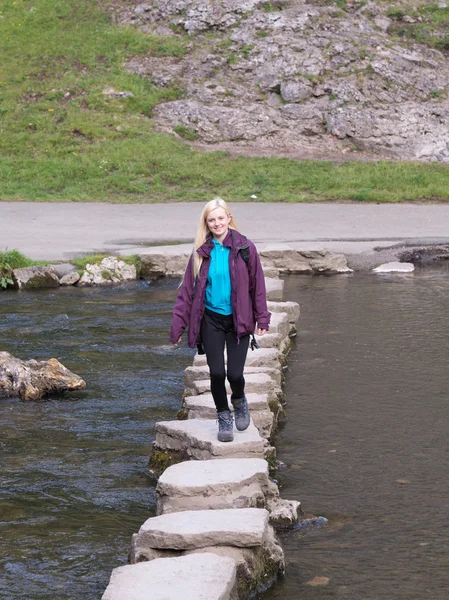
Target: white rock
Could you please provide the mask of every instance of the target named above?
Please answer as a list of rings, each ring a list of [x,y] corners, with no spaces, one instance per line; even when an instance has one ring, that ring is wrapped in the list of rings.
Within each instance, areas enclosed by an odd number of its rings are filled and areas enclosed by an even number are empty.
[[[374,272],[381,273],[389,273],[393,272],[404,273],[409,273],[414,271],[415,267],[412,263],[390,262],[391,263],[386,263],[379,266],[373,269]]]
[[[60,282],[61,285],[73,285],[77,283],[80,279],[80,274],[76,271],[69,273],[61,277]]]
[[[180,557],[162,558],[151,561],[119,567],[113,570],[109,584],[101,600],[186,600],[191,598],[197,600],[231,600],[235,597],[236,575],[236,564],[234,560],[228,557],[221,557],[211,553],[197,553]]]
[[[167,514],[151,518],[144,522],[138,533],[138,542],[140,546],[148,546],[149,548],[181,550],[203,548],[209,546],[227,546],[246,547],[261,546],[268,526],[268,512],[264,509],[248,508],[237,510],[232,509],[214,510],[188,511]]]
[[[181,451],[189,458],[198,460],[227,458],[231,457],[240,458],[257,457],[255,458],[264,458],[264,441],[251,421],[247,430],[240,432],[235,430],[233,442],[221,442],[217,440],[218,427],[215,420],[191,419],[183,421],[164,421],[156,424],[156,433],[155,448],[164,451]]]
[[[247,393],[267,394],[272,395],[280,391],[271,377],[265,373],[250,373],[245,378],[245,389]],[[192,382],[191,395],[198,395],[204,393],[210,392],[210,379],[205,379]],[[230,394],[231,390],[228,382],[226,382],[226,389],[228,394]]]
[[[253,351],[249,350],[246,359],[245,366],[257,367],[261,367],[265,366],[270,367],[280,368],[283,358],[281,353],[275,348],[261,348]],[[197,354],[194,358],[193,366],[205,366],[207,363],[206,356]],[[257,339],[259,343],[260,336]],[[227,362],[225,354],[225,363]]]
[[[78,285],[89,285],[93,284],[98,285],[102,285],[126,281],[135,280],[137,276],[135,265],[129,265],[123,261],[114,257],[107,257],[102,260],[100,264],[87,264]]]
[[[266,290],[267,296],[267,300],[276,301],[283,300],[283,292],[284,284],[283,280],[270,278],[266,277],[265,280]]]
[[[278,312],[284,312],[288,314],[288,319],[290,323],[296,323],[300,316],[300,307],[298,303],[289,301],[283,302],[279,302],[269,301],[267,304],[269,311],[273,313]]]
[[[28,267],[13,269],[13,279],[16,286],[20,289],[31,289],[55,287],[59,287],[60,284],[59,279],[52,267],[36,266]]]
[[[164,514],[189,510],[200,510],[238,508],[261,508],[266,506],[265,494],[268,488],[275,485],[268,478],[268,463],[262,459],[241,459],[221,459],[218,469],[216,461],[212,460],[184,462],[168,467],[160,477],[156,489],[158,497],[157,506],[157,514]]]

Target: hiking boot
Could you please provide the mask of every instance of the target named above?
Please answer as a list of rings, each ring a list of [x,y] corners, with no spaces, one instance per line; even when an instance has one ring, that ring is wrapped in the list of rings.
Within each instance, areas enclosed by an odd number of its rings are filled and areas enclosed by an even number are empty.
[[[223,411],[217,413],[218,423],[218,440],[222,442],[229,442],[233,441],[234,437],[233,432],[233,418],[230,411],[229,410]]]
[[[234,408],[235,422],[237,430],[242,431],[247,429],[250,423],[250,415],[247,400],[245,395],[243,398],[233,400],[231,397],[231,402]]]

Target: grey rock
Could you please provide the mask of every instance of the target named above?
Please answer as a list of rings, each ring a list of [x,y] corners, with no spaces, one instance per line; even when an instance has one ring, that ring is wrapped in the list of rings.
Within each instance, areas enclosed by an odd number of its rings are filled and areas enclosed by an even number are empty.
[[[77,271],[77,267],[70,263],[60,263],[58,264],[52,264],[51,266],[53,270],[57,275],[60,278],[64,277],[64,276]]]
[[[52,267],[47,267],[33,266],[13,270],[13,280],[16,286],[20,289],[29,289],[46,288],[59,287],[60,284],[58,276]]]

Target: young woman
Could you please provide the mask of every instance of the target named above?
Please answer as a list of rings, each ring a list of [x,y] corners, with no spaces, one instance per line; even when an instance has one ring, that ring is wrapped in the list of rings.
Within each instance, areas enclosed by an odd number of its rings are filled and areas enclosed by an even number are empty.
[[[179,343],[184,332],[188,327],[188,345],[193,348],[200,343],[204,349],[210,371],[211,389],[218,416],[218,440],[224,442],[233,440],[233,421],[228,402],[225,385],[226,375],[231,388],[231,403],[234,409],[236,428],[240,431],[246,430],[250,422],[249,410],[244,391],[245,385],[243,373],[250,337],[254,332],[257,322],[257,333],[260,337],[269,329],[270,315],[267,309],[265,283],[262,267],[254,244],[238,232],[235,221],[226,204],[221,198],[216,198],[206,204],[202,212],[193,252],[186,269],[174,307],[170,340],[175,346]],[[225,370],[224,351],[225,345],[227,353],[227,370]]]

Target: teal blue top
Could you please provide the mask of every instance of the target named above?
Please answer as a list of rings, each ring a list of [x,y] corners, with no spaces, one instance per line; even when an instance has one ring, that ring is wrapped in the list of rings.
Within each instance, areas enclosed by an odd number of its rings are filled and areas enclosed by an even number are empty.
[[[222,245],[213,238],[213,242],[214,246],[210,255],[211,259],[206,286],[205,301],[205,306],[210,310],[219,314],[228,315],[232,314],[231,295],[231,284],[229,268],[229,260],[230,248]]]

